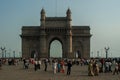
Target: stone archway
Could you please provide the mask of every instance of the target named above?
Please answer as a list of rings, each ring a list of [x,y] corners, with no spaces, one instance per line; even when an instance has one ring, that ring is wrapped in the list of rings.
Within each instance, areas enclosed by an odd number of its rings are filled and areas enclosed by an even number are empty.
[[[69,8],[66,12],[66,16],[64,17],[47,17],[44,9],[42,9],[40,15],[41,16],[40,23],[41,23],[40,26],[23,26],[22,29],[22,34],[20,35],[22,39],[22,53],[23,53],[22,57],[29,57],[29,51],[32,51],[32,49],[37,48],[38,52],[38,53],[37,57],[46,58],[50,57],[49,52],[49,46],[52,40],[57,39],[61,42],[63,50],[62,57],[65,58],[75,58],[74,51],[75,53],[78,49],[80,52],[79,57],[81,56],[85,58],[89,58],[90,56],[90,38],[91,36],[90,31],[90,27],[88,26],[72,26],[71,22],[72,20],[71,15],[71,11]],[[38,47],[30,46],[32,43],[38,45],[36,46]],[[29,46],[31,47],[30,48],[29,50],[29,47],[26,46]],[[81,43],[79,43],[80,41]],[[82,47],[81,45],[82,44]]]

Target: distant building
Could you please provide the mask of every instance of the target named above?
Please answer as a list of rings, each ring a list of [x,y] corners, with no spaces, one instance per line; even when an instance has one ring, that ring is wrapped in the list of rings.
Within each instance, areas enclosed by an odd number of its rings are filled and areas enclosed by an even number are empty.
[[[42,9],[40,14],[41,16],[41,20],[40,18],[41,24],[40,26],[23,26],[22,29],[22,34],[20,35],[22,40],[22,57],[40,58],[46,58],[50,57],[50,45],[53,40],[57,40],[61,42],[62,46],[62,57],[65,58],[75,58],[77,52],[79,58],[89,58],[90,56],[90,38],[91,36],[90,31],[90,27],[88,26],[72,26],[71,21],[72,21],[71,16],[71,11],[69,8],[66,12],[66,17],[46,17],[45,11],[46,10]]]

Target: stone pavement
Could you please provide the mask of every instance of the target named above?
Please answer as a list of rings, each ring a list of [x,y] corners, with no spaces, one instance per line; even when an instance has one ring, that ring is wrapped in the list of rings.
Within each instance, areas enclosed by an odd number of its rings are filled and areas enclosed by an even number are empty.
[[[23,69],[23,65],[21,64],[17,66],[15,66],[3,65],[2,68],[2,70],[0,70],[0,80],[120,80],[120,74],[112,75],[112,73],[100,73],[99,76],[95,76],[91,77],[92,76],[87,76],[87,66],[76,66],[76,65],[72,67],[72,72],[70,76],[67,76],[66,73],[59,73],[53,74],[52,69],[51,65],[50,67],[49,65],[48,70],[46,73],[44,70],[44,66],[41,67],[41,70],[39,70],[35,72],[33,67],[34,66],[30,64],[30,68],[27,70]]]

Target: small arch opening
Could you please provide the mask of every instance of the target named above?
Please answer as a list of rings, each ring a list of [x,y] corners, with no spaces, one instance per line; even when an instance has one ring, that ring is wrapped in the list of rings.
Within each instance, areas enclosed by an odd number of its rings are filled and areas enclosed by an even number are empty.
[[[81,58],[81,53],[78,49],[78,51],[76,51],[75,56],[77,58]]]

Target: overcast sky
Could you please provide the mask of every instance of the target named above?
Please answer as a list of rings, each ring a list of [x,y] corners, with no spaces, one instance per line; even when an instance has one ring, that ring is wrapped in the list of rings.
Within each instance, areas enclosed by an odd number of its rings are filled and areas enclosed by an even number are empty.
[[[91,38],[91,54],[93,51],[93,55],[90,56],[97,56],[97,51],[99,51],[99,56],[104,56],[105,58],[105,52],[104,47],[110,47],[109,52],[109,56],[111,56],[120,57],[120,13],[120,0],[0,0],[0,46],[4,47],[5,46],[8,52],[11,51],[11,52],[15,50],[16,52],[17,53],[21,51],[21,39],[19,35],[21,34],[21,30],[22,26],[39,26],[40,24],[40,12],[42,8],[44,8],[46,12],[46,15],[50,17],[58,16],[59,18],[60,16],[62,17],[66,15],[66,11],[69,7],[71,9],[72,13],[72,25],[76,25],[80,26],[84,25],[86,26],[90,26],[91,30],[92,37]]]

